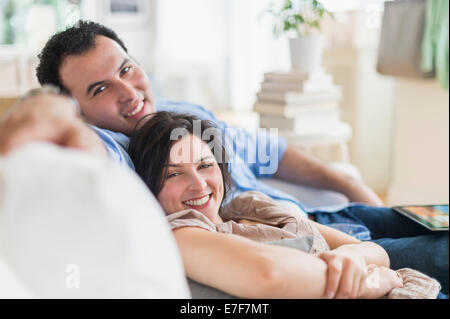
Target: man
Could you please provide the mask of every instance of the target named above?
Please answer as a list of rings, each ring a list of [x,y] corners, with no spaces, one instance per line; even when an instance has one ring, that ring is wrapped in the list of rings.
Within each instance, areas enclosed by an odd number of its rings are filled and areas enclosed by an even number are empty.
[[[41,60],[38,70],[38,77],[41,84],[52,84],[69,92],[80,104],[82,115],[86,122],[101,128],[129,135],[140,118],[155,111],[156,105],[148,79],[140,67],[127,53],[125,45],[112,31],[95,24],[80,23],[78,28],[70,29],[56,36],[48,42],[41,55]],[[318,161],[292,147],[288,147],[279,166],[278,177],[302,184],[333,190],[346,195],[350,201],[364,203],[374,206],[381,206],[382,202],[369,188],[359,181],[329,168]],[[88,38],[88,32],[100,35],[95,38]],[[78,41],[76,37],[84,37]],[[96,40],[95,48],[91,48]],[[61,44],[67,46],[61,49]],[[180,105],[170,105],[178,108]]]
[[[155,101],[148,78],[136,62],[128,55],[126,47],[113,31],[93,22],[82,22],[51,38],[41,53],[37,75],[41,84],[52,84],[69,93],[78,101],[82,117],[101,138],[111,157],[134,168],[127,152],[128,138],[141,118],[156,111],[171,111],[195,114],[201,118],[217,121],[213,114],[196,105],[166,101]],[[333,214],[322,212],[309,212],[316,221],[342,229],[342,223],[351,235],[362,228],[364,236],[359,239],[373,239],[390,253],[392,268],[412,267],[441,280],[444,292],[448,292],[448,233],[430,234],[419,226],[389,209],[352,205]],[[335,171],[310,156],[287,144],[281,137],[276,145],[267,145],[279,156],[270,160],[278,162],[278,171],[273,175],[284,180],[343,193],[353,202],[359,202],[374,206],[381,206],[382,202],[368,187],[358,180]],[[0,154],[32,140],[47,140],[63,145],[72,145],[66,141],[68,132],[72,129],[75,116],[52,106],[40,105],[37,111],[32,106],[11,113],[0,127]],[[260,183],[256,177],[272,177],[257,172],[263,165],[259,163],[244,163],[244,165],[233,164],[231,172],[238,191],[259,190],[275,199],[293,202],[302,210],[306,210],[298,200],[284,193]],[[238,141],[249,140],[258,144],[262,136],[237,130],[237,154],[246,153],[246,148]],[[218,122],[219,127],[227,128],[225,123]],[[421,257],[413,259],[414,253]],[[389,240],[380,238],[402,238]]]

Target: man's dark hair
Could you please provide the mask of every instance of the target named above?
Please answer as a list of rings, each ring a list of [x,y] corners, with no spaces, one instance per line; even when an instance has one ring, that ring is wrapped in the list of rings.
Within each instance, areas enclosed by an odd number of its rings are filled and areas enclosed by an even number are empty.
[[[213,152],[219,167],[222,174],[224,190],[223,202],[226,198],[232,187],[232,181],[227,160],[227,154],[224,141],[219,131],[212,121],[202,120],[193,115],[168,112],[157,112],[143,118],[137,125],[138,129],[132,134],[128,150],[128,152],[134,164],[137,173],[143,180],[157,198],[165,183],[171,148],[181,138],[179,135],[177,140],[172,139],[172,133],[176,130],[183,129],[190,134],[195,135],[215,150],[220,149],[220,152]],[[201,129],[198,133],[194,128],[194,121],[201,121]],[[211,129],[216,133],[210,136]],[[146,122],[141,126],[142,122]]]
[[[41,85],[50,84],[59,87],[62,91],[69,92],[64,86],[60,79],[59,69],[64,59],[69,56],[76,55],[81,55],[95,47],[95,37],[101,35],[116,41],[127,53],[127,49],[122,41],[114,31],[100,24],[93,22],[80,20],[74,25],[61,32],[54,35],[50,38],[41,52],[38,56],[40,61],[36,70],[38,79]]]

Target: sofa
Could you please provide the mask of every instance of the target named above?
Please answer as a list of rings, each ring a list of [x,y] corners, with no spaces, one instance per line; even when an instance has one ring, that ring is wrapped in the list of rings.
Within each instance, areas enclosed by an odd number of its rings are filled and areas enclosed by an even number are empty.
[[[186,280],[176,245],[162,210],[151,193],[135,173],[109,159],[49,144],[41,143],[23,147],[0,159],[0,284],[0,298],[206,298],[232,298],[212,289]],[[343,195],[291,184],[276,180],[263,180],[299,198],[309,206],[342,204],[349,202]],[[295,242],[273,243],[287,245],[308,251],[311,239],[306,237]]]

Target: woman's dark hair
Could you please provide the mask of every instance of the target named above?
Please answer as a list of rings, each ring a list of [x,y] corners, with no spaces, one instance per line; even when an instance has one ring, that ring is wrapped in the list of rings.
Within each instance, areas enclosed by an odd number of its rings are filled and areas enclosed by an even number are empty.
[[[68,92],[67,88],[64,87],[60,79],[59,70],[64,58],[74,55],[81,55],[95,47],[95,40],[97,36],[104,36],[116,41],[127,53],[127,49],[122,41],[114,31],[100,24],[94,22],[79,20],[74,26],[70,27],[63,31],[52,36],[48,41],[38,57],[40,61],[36,69],[36,75],[41,85],[50,84],[58,87],[63,91]]]
[[[227,161],[227,156],[222,137],[215,125],[210,121],[200,119],[193,115],[168,112],[157,112],[141,119],[137,127],[138,127],[131,136],[128,152],[135,166],[136,172],[144,181],[155,196],[158,196],[164,185],[171,149],[174,144],[187,134],[191,134],[198,137],[208,145],[212,150],[222,174],[224,187],[224,200],[230,190],[232,183]],[[196,123],[201,124],[199,129],[197,129]],[[179,134],[184,131],[183,135]]]

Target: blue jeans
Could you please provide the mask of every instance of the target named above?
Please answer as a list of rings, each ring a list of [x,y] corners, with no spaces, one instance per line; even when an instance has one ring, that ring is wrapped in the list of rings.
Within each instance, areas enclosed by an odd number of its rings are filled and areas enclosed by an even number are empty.
[[[449,294],[449,235],[448,231],[440,232],[433,232],[404,216],[388,208],[380,208],[365,206],[351,206],[335,213],[323,212],[315,212],[311,213],[315,218],[318,223],[330,226],[346,223],[366,226],[370,230],[371,241],[376,243],[386,250],[390,258],[392,269],[411,268],[422,272],[438,280],[441,284],[443,293]]]

